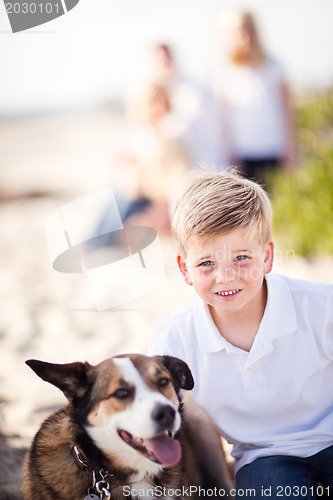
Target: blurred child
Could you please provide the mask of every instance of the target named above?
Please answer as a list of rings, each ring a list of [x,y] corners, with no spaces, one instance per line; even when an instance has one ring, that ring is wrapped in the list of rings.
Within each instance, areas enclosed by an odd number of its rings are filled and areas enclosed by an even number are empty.
[[[170,99],[173,133],[177,135],[187,152],[191,168],[199,168],[205,165],[215,170],[220,168],[225,162],[225,155],[222,147],[219,110],[216,105],[216,101],[211,89],[185,76],[177,61],[173,51],[169,45],[160,43],[153,46],[149,53],[149,64],[144,76],[144,82],[154,82],[166,88]],[[136,82],[130,94],[129,104],[138,99],[142,86]]]
[[[236,165],[245,176],[263,181],[267,170],[280,167],[289,168],[294,161],[293,121],[290,97],[283,68],[280,63],[270,58],[266,53],[260,40],[255,21],[252,15],[245,11],[233,11],[222,15],[221,20],[225,29],[226,61],[219,70],[214,83],[215,90],[222,107],[222,117],[224,124],[224,134],[229,164]]]
[[[164,84],[156,82],[148,82],[141,87],[136,99],[132,99],[129,111],[131,122],[126,135],[124,145],[113,158],[112,183],[119,212],[123,224],[154,227],[161,237],[170,235],[170,205],[177,194],[188,166],[188,160],[186,151],[174,130],[170,121],[171,104],[168,89]],[[105,211],[96,228],[94,234],[107,234],[103,239],[99,238],[99,245],[108,246],[116,244],[114,236],[108,233],[108,228],[112,227],[113,213],[113,200]]]
[[[156,228],[161,235],[168,232],[170,227],[169,206],[182,184],[183,177],[188,167],[188,154],[173,124],[171,101],[168,88],[165,84],[153,81],[147,83],[141,88],[136,100],[132,100],[129,112],[132,119],[127,138],[125,149],[120,157],[120,176],[125,184],[124,191],[131,185],[132,191],[128,194],[135,203],[141,200],[143,204],[143,212],[135,216],[135,223],[140,224],[140,219],[144,218],[144,223]],[[131,223],[134,223],[134,217],[131,217]],[[129,213],[127,217],[134,215]]]

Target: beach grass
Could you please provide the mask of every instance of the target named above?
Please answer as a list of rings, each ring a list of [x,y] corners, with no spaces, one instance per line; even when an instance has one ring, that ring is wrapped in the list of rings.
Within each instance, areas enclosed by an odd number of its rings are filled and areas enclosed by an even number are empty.
[[[333,254],[333,88],[326,91],[308,96],[297,103],[296,109],[297,121],[297,140],[299,147],[299,164],[295,170],[287,174],[281,171],[271,175],[269,182],[272,193],[272,204],[274,213],[273,232],[282,247],[286,249],[293,249],[298,255],[309,258],[319,255]]]

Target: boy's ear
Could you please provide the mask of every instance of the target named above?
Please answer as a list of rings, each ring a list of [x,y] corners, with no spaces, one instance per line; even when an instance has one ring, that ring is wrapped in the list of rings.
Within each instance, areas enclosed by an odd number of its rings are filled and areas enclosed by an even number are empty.
[[[269,241],[266,245],[265,251],[264,264],[264,270],[265,274],[267,274],[271,272],[273,266],[274,256],[274,245],[273,241]]]
[[[186,262],[181,255],[177,255],[177,263],[180,270],[184,278],[186,283],[190,285],[193,285],[189,272],[187,268]]]

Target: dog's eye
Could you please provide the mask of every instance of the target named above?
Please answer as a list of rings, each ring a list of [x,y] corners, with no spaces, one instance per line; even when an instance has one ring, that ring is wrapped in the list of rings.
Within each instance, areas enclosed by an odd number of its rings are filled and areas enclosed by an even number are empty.
[[[162,378],[160,378],[158,382],[159,387],[163,388],[166,387],[169,383],[170,381],[171,380],[165,377]]]
[[[126,389],[118,389],[111,395],[114,397],[118,399],[125,399],[129,397],[130,395],[130,391]]]

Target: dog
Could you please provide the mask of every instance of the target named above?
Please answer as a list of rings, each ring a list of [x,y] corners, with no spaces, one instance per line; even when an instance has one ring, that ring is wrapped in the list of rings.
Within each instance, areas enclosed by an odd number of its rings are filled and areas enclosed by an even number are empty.
[[[194,384],[192,373],[185,362],[170,356],[158,356],[150,357],[139,354],[117,355],[96,365],[79,362],[67,364],[54,364],[36,360],[27,360],[27,364],[38,376],[62,390],[70,403],[46,419],[35,436],[25,461],[23,491],[25,500],[105,500],[111,497],[116,500],[128,497],[148,500],[152,498],[180,498],[190,496],[195,499],[200,496],[200,488],[216,487],[215,479],[210,478],[208,459],[193,451],[201,448],[197,444],[193,449],[192,443],[197,429],[184,418],[183,404],[180,400],[180,390],[192,390]],[[230,483],[224,472],[219,471],[217,481],[227,494]],[[213,456],[210,461],[217,463]]]

